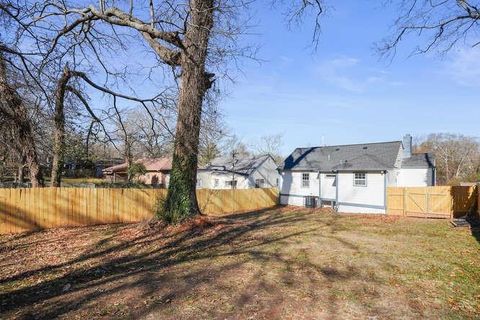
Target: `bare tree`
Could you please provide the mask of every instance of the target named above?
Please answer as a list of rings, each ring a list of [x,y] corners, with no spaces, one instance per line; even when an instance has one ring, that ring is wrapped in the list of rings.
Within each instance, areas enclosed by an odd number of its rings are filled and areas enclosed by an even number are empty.
[[[420,38],[422,43],[416,47],[414,53],[425,53],[433,49],[437,49],[441,52],[446,52],[455,46],[458,42],[462,41],[473,47],[480,44],[478,37],[480,22],[480,2],[475,0],[391,0],[387,4],[392,5],[398,4],[398,11],[400,13],[394,24],[394,33],[392,37],[384,40],[379,47],[382,54],[394,54],[400,42],[410,35],[415,35]]]
[[[176,221],[200,213],[196,199],[195,189],[201,127],[206,98],[216,79],[229,76],[225,62],[250,55],[249,47],[240,47],[237,40],[245,28],[243,17],[247,16],[249,1],[237,0],[192,0],[186,1],[174,0],[129,2],[101,1],[97,4],[80,6],[74,1],[32,1],[27,3],[26,14],[16,14],[23,7],[17,1],[9,0],[7,5],[0,5],[0,9],[23,28],[21,33],[31,44],[32,52],[20,52],[24,60],[31,54],[41,55],[41,62],[35,67],[41,75],[46,66],[53,64],[64,65],[70,61],[77,71],[81,65],[87,71],[102,70],[107,80],[122,78],[121,72],[111,71],[112,60],[118,53],[118,49],[128,52],[128,44],[139,39],[154,53],[160,67],[171,73],[165,77],[178,84],[177,115],[173,155],[173,165],[167,198],[165,202],[164,215],[167,220]],[[321,0],[297,0],[289,12],[290,22],[297,22],[311,7],[322,13]],[[119,116],[116,100],[118,96],[113,96],[113,114]],[[19,45],[26,42],[16,39],[15,43]],[[318,27],[318,16],[316,16],[316,27]]]
[[[477,181],[479,172],[480,158],[480,145],[477,138],[460,135],[440,133],[436,134],[432,134],[421,140],[416,147],[417,151],[422,152],[428,152],[433,154],[436,158],[437,172],[437,179],[440,183],[453,184],[463,181]]]
[[[283,144],[283,134],[275,134],[273,135],[268,135],[261,137],[254,147],[255,153],[260,154],[270,154],[278,166],[283,161],[283,157],[281,153],[281,148]]]
[[[35,138],[34,131],[26,103],[32,103],[26,100],[19,95],[15,88],[9,80],[9,74],[3,53],[0,50],[0,117],[2,121],[2,126],[10,128],[13,138],[14,143],[21,149],[22,159],[24,155],[29,170],[30,180],[32,187],[39,187],[42,183],[42,174],[35,142]]]
[[[61,184],[61,177],[63,164],[65,132],[65,122],[64,101],[68,83],[72,75],[68,67],[65,67],[64,71],[58,81],[57,87],[55,91],[55,100],[54,123],[55,126],[54,131],[54,136],[53,155],[51,175],[51,187],[59,187]]]
[[[254,153],[252,149],[240,138],[235,134],[226,137],[223,142],[222,147],[222,156],[226,158],[231,158],[233,153],[237,159],[242,158],[251,157]]]

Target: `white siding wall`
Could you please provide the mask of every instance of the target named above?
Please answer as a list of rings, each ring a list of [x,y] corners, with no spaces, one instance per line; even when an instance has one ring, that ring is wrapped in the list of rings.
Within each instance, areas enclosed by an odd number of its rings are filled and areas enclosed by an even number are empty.
[[[212,174],[211,172],[203,171],[197,173],[197,188],[202,189],[202,188],[215,189],[231,189],[225,185],[225,181],[232,180],[232,174],[222,174],[216,173]],[[237,180],[237,189],[245,189],[249,188],[249,181],[246,176],[235,175],[235,180]],[[166,177],[166,187],[168,188],[170,177],[169,173]],[[218,187],[214,187],[214,179],[218,179],[219,183]],[[201,181],[201,183],[198,183],[199,178]]]
[[[209,188],[214,189],[231,189],[231,187],[226,185],[226,181],[230,181],[234,178],[237,182],[237,189],[247,189],[250,187],[247,177],[237,174],[233,175],[229,173],[209,172],[204,172],[203,175],[208,182]],[[219,185],[215,186],[215,180],[218,179],[218,184]]]
[[[398,184],[398,176],[400,171],[399,169],[395,169],[387,172],[387,187],[396,187]]]
[[[399,170],[397,180],[397,186],[402,187],[423,187],[432,185],[432,179],[433,169],[417,169],[403,168]]]
[[[280,204],[302,206],[304,205],[304,196],[318,196],[319,192],[319,184],[318,173],[314,172],[299,172],[283,171],[281,178],[281,186],[280,193],[289,196],[280,196]],[[310,183],[309,187],[302,187],[302,173],[308,173],[310,176]]]
[[[321,198],[325,200],[335,200],[336,198],[336,175],[334,174],[321,174]]]
[[[338,197],[338,212],[357,213],[385,213],[384,204],[385,200],[384,179],[385,175],[381,173],[366,173],[367,183],[367,187],[358,186],[354,186],[354,173],[340,173],[338,176],[338,186],[339,190]]]
[[[200,171],[198,172],[197,173],[197,188],[204,188],[208,189],[213,188],[213,181],[210,176],[208,172]]]
[[[197,175],[197,180],[202,179],[201,188],[218,189],[230,189],[231,187],[225,185],[226,181],[230,181],[234,178],[237,182],[237,189],[244,189],[255,188],[255,179],[264,179],[265,183],[263,187],[268,188],[277,187],[277,178],[279,185],[281,180],[276,165],[272,159],[268,158],[263,164],[248,177],[243,175],[214,171],[199,171]],[[218,185],[215,187],[215,180],[218,179]]]
[[[325,174],[321,174],[322,191],[322,198],[335,200],[336,196],[336,182],[338,185],[338,211],[350,213],[385,213],[384,204],[385,206],[385,175],[381,173],[367,173],[367,187],[354,186],[354,173],[339,173],[335,183],[334,178],[326,178]],[[319,184],[318,173],[314,172],[309,172],[310,176],[310,187],[302,187],[302,172],[296,172],[286,171],[282,173],[282,182],[280,203],[289,205],[304,206],[304,196],[319,196],[320,191]]]
[[[264,188],[268,188],[279,187],[277,184],[277,179],[280,185],[280,174],[278,173],[277,166],[274,161],[269,157],[262,165],[249,176],[249,186],[254,189],[255,185],[255,179],[262,179],[265,181]]]

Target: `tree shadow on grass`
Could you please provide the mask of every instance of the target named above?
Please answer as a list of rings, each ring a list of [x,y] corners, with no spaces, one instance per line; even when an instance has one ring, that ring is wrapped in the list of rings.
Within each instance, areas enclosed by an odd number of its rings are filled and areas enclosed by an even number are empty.
[[[476,227],[472,227],[471,231],[472,235],[480,245],[480,225]]]
[[[82,254],[67,261],[21,272],[0,279],[0,288],[14,288],[0,293],[0,312],[6,317],[15,315],[22,318],[50,319],[75,313],[82,314],[89,311],[86,316],[93,318],[104,316],[102,310],[111,316],[110,308],[120,309],[119,301],[125,304],[129,316],[136,318],[173,308],[176,301],[188,299],[191,292],[205,290],[232,293],[238,298],[232,298],[232,302],[238,309],[248,304],[252,297],[262,292],[268,297],[263,308],[270,308],[273,317],[283,300],[282,294],[271,294],[275,287],[259,274],[252,277],[244,292],[237,292],[241,288],[230,288],[229,277],[253,264],[261,266],[258,272],[269,271],[274,265],[285,285],[289,285],[289,278],[296,278],[300,272],[307,280],[303,285],[312,292],[312,300],[317,290],[319,276],[331,282],[360,278],[361,271],[352,266],[342,270],[313,263],[299,251],[299,255],[294,258],[281,254],[279,249],[291,240],[311,235],[338,240],[338,245],[358,253],[358,246],[325,231],[335,225],[331,220],[329,225],[312,222],[319,213],[314,211],[284,212],[280,210],[266,210],[215,219],[213,225],[166,231],[144,232],[126,241],[110,243],[112,236],[107,235],[97,241],[95,245]],[[329,295],[331,310],[327,310],[330,315],[334,314],[338,303],[336,295]],[[97,305],[109,300],[112,304],[99,309]],[[214,317],[225,317],[220,311]]]

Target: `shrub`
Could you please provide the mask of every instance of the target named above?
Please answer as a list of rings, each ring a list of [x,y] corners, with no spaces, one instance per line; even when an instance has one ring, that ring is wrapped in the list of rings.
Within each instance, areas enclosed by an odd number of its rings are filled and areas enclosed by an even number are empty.
[[[145,175],[147,172],[146,168],[143,164],[139,163],[134,163],[130,165],[127,172],[129,179],[130,180],[135,179],[142,175]]]

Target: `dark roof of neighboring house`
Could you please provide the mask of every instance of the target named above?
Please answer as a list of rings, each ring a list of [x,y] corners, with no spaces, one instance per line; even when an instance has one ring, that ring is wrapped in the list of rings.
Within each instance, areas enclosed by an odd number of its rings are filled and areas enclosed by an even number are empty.
[[[328,172],[329,171],[341,171],[364,170],[369,171],[384,170],[394,168],[402,145],[401,141],[358,144],[319,147],[299,148],[295,149],[293,153],[285,159],[282,169],[287,170],[315,170]]]
[[[238,174],[245,175],[249,175],[264,163],[267,159],[272,157],[269,155],[262,155],[262,156],[238,158],[234,160],[230,157],[223,157],[215,158],[211,163],[206,166],[201,169],[203,170],[215,171],[222,172],[234,172]]]
[[[140,163],[144,165],[147,171],[166,171],[171,170],[172,166],[172,158],[145,158],[134,161],[136,163]],[[126,162],[121,164],[113,166],[103,169],[103,172],[107,173],[111,173],[126,172],[128,167]]]
[[[434,162],[434,157],[432,154],[426,153],[417,153],[419,154],[414,154],[409,158],[403,159],[402,164],[402,168],[430,168],[435,166]]]

